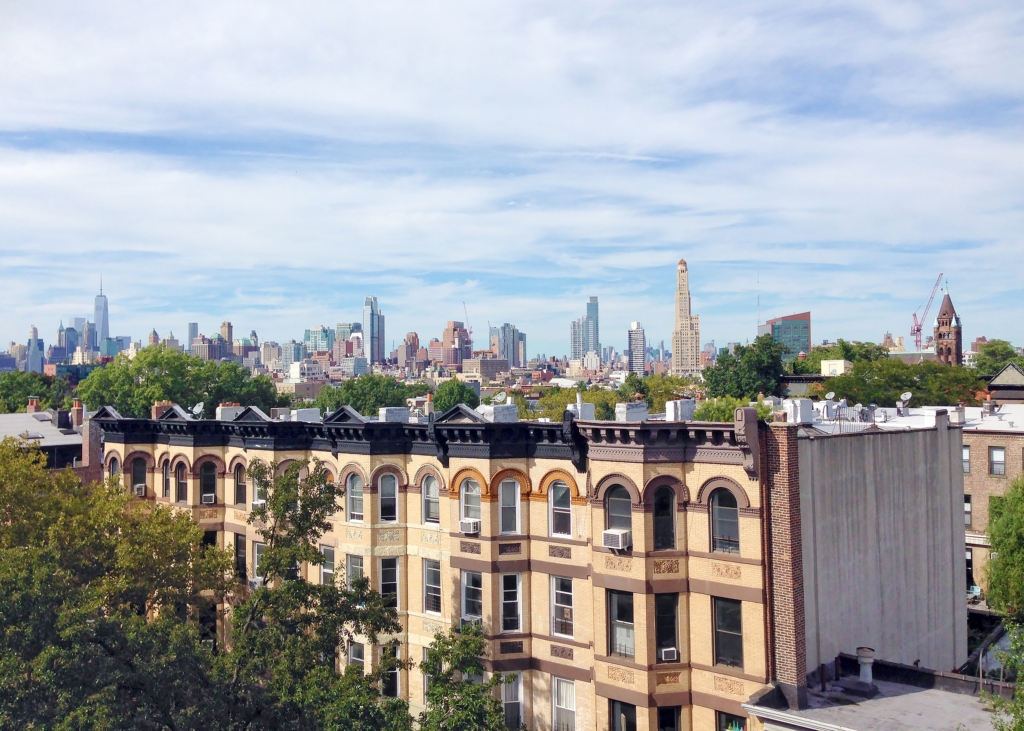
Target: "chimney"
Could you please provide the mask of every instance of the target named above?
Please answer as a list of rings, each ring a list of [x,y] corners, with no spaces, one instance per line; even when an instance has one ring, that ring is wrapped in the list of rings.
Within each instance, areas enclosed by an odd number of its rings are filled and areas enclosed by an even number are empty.
[[[173,403],[165,400],[154,403],[151,409],[151,419],[157,419],[172,407]]]
[[[38,396],[31,395],[28,397],[28,401],[26,409],[26,413],[36,413],[40,412],[39,400]]]
[[[73,402],[73,407],[71,411],[71,418],[72,426],[75,428],[82,426],[84,417],[84,409],[81,400],[76,397]]]
[[[427,393],[426,398],[426,402],[424,406],[424,414],[429,416],[434,413],[434,406],[432,400],[432,394]]]
[[[989,416],[993,415],[996,409],[996,405],[994,401],[990,399],[986,399],[983,404],[983,414]],[[31,404],[31,397],[30,402]]]

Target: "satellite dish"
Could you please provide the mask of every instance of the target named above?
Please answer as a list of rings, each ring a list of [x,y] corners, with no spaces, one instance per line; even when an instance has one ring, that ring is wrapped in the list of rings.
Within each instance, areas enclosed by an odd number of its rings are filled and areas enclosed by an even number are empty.
[[[204,408],[205,402],[198,402],[192,409],[193,415],[198,415],[202,412]]]
[[[492,403],[497,404],[502,404],[506,402],[507,396],[507,392],[503,391],[496,394],[492,397]]]
[[[901,396],[900,398],[905,402],[909,402],[912,398],[913,394],[910,392],[904,392]]]
[[[861,410],[863,407],[864,406],[860,403],[857,403],[854,408],[858,410]]]
[[[827,400],[831,400],[835,397],[835,392],[831,391],[826,394],[826,398]]]

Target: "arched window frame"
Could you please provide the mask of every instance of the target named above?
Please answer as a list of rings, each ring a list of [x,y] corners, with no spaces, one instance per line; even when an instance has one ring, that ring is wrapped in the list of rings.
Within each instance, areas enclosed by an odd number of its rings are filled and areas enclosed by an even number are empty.
[[[201,464],[199,468],[200,496],[200,500],[201,504],[211,504],[202,502],[204,497],[213,494],[213,504],[217,503],[217,466],[214,462],[208,461]]]
[[[110,477],[117,477],[120,472],[120,464],[117,457],[113,457],[110,461],[108,466],[109,472]]]
[[[739,506],[735,495],[728,488],[720,487],[712,491],[708,499],[710,523],[710,540],[712,552],[739,554],[740,550],[739,515]],[[733,505],[718,505],[724,498]],[[730,526],[735,529],[730,531]]]
[[[184,463],[178,463],[175,471],[176,487],[176,493],[175,498],[177,502],[187,502],[187,471]]]
[[[499,483],[499,534],[514,535],[521,533],[521,514],[520,485],[518,481],[512,478],[506,478]]]
[[[482,486],[475,478],[467,477],[461,483],[459,492],[460,502],[460,519],[482,519]],[[470,513],[476,513],[472,516]]]
[[[247,491],[245,477],[245,469],[242,464],[237,464],[234,469],[234,475],[235,491],[234,489],[235,504],[244,505],[247,503]]]
[[[655,488],[653,502],[653,550],[675,550],[677,544],[676,539],[676,503],[677,499],[675,491],[669,485],[663,485]],[[667,515],[658,513],[667,510]]]
[[[163,497],[169,499],[171,495],[171,488],[172,479],[170,465],[170,460],[164,462],[162,470],[162,493]]]
[[[422,491],[423,511],[422,515],[424,523],[439,524],[440,520],[440,482],[436,476],[432,474],[427,474],[423,479],[422,484]]]
[[[632,500],[626,487],[619,485],[613,485],[607,492],[604,499],[605,515],[605,529],[617,529],[632,530]],[[620,512],[625,505],[627,512],[625,516],[613,513],[613,500],[615,509]]]
[[[349,522],[356,522],[360,523],[364,522],[364,482],[362,476],[357,472],[352,472],[346,479],[346,488],[347,518]]]
[[[398,483],[398,479],[393,473],[383,473],[378,479],[378,493],[380,516],[380,522],[397,522],[399,518]]]
[[[548,488],[549,536],[572,537],[572,499],[570,487],[567,483],[561,480],[555,480]],[[564,527],[565,531],[558,530]]]
[[[136,485],[142,485],[144,494],[147,483],[147,464],[145,458],[141,457],[136,457],[131,464],[131,488],[133,492]]]

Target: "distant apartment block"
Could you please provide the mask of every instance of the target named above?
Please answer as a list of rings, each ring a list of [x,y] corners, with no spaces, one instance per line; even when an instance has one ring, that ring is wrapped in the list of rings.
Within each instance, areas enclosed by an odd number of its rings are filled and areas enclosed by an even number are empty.
[[[782,357],[786,362],[796,359],[800,353],[810,353],[811,345],[811,312],[805,312],[788,316],[768,320],[763,325],[759,325],[757,331],[758,336],[770,334],[774,340],[786,346],[791,351]]]

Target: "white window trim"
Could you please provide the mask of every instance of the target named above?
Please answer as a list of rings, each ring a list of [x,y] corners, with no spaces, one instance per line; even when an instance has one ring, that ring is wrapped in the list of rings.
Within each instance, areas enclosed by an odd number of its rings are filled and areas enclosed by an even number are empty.
[[[401,599],[400,590],[401,578],[400,573],[401,569],[400,565],[400,561],[398,557],[381,557],[378,561],[379,579],[378,583],[381,595],[386,596],[383,591],[383,585],[384,573],[383,562],[386,560],[396,560],[395,577],[395,599],[396,611],[401,608]],[[364,572],[365,570],[365,561],[364,563]]]
[[[354,580],[352,574],[353,559],[359,559],[361,563],[360,570],[360,577],[365,576],[365,557],[358,554],[346,554],[346,581],[348,586],[351,587],[352,581]]]
[[[434,615],[442,615],[442,610],[431,610],[427,608],[427,598],[428,594],[427,590],[428,586],[427,579],[427,564],[430,560],[438,564],[439,576],[439,581],[438,588],[443,610],[443,593],[442,588],[443,582],[443,578],[440,574],[441,566],[441,561],[434,559],[430,559],[424,558],[422,563],[423,581],[422,604],[424,613]]]
[[[552,701],[551,705],[552,719],[552,728],[555,727],[557,716],[557,709],[562,708],[567,711],[571,711],[573,715],[573,725],[575,729],[576,712],[576,704],[575,681],[571,679],[556,676],[552,676]],[[573,707],[571,708],[557,705],[558,694],[557,687],[560,682],[571,684],[573,688]]]
[[[569,491],[570,499],[570,506],[568,511],[570,524],[568,533],[555,533],[554,528],[554,509],[552,491],[550,486],[548,492],[548,515],[549,537],[562,537],[571,538],[573,526],[573,515],[571,497],[571,491]],[[569,490],[567,483],[565,488]]]
[[[499,534],[506,535],[516,535],[520,533],[521,519],[521,509],[520,486],[517,480],[510,478],[502,481],[499,485],[498,506]],[[507,485],[511,485],[515,499],[514,498],[515,516],[515,524],[512,531],[504,530],[502,516],[502,498]]]
[[[522,581],[520,573],[508,573],[499,575],[500,587],[499,585],[501,614],[499,619],[501,624],[500,633],[519,633],[523,631],[523,610]],[[504,579],[509,576],[515,577],[516,583],[516,598],[517,628],[512,630],[504,630],[504,618],[505,594]]]
[[[366,486],[360,475],[353,473],[346,478],[346,517],[348,522],[359,523],[364,523],[365,519],[365,508]],[[352,502],[354,499],[351,489],[351,482],[353,477],[357,477],[363,484],[361,488],[360,498],[363,504],[363,509],[360,518],[353,518]]]
[[[469,620],[482,620],[483,610],[483,589],[482,572],[462,570],[460,579],[461,583],[461,618]],[[469,615],[466,610],[467,604],[467,577],[472,574],[480,576],[481,590],[481,615]]]
[[[428,475],[424,477],[422,484],[422,504],[421,508],[422,512],[421,518],[423,523],[427,525],[440,525],[440,482],[435,475]],[[428,479],[434,481],[437,486],[438,494],[437,498],[438,510],[438,521],[427,520],[427,508],[428,496],[426,486]]]
[[[331,559],[331,563],[334,568],[327,570],[326,567],[326,562],[320,566],[320,584],[327,584],[325,577],[328,573],[333,580],[336,575],[336,557],[337,553],[334,546],[321,545],[321,553],[326,557],[325,549],[330,550],[332,555]]]
[[[263,580],[265,577],[260,573],[259,568],[260,560],[262,552],[265,548],[265,542],[253,541],[252,545],[253,547],[253,578],[256,579]]]
[[[550,625],[551,635],[557,637],[562,637],[571,639],[574,638],[575,624],[575,608],[574,583],[570,577],[565,577],[551,576],[550,585],[549,619]],[[555,583],[557,579],[564,579],[569,581],[572,588],[571,596],[572,596],[573,605],[569,607],[573,614],[573,634],[569,635],[558,633],[555,628],[556,596]],[[556,605],[560,607],[565,605]]]
[[[466,478],[460,485],[459,497],[460,507],[460,520],[465,519],[470,519],[466,514],[466,503],[465,499],[467,494],[465,488],[466,483],[471,481],[475,483],[480,491],[478,497],[480,497],[480,518],[472,518],[482,520],[483,512],[482,487],[474,478]]]
[[[398,480],[396,476],[390,473],[386,473],[381,475],[378,481],[378,509],[381,523],[391,523],[399,521],[399,499]],[[383,516],[383,509],[384,493],[383,486],[386,479],[394,482],[394,495],[395,515],[394,519],[385,519]]]
[[[519,714],[521,723],[524,719],[523,682],[523,675],[521,671],[512,673],[515,679],[512,683],[503,684],[501,695],[503,713],[508,703],[516,703],[519,707]],[[507,694],[514,689],[517,700],[511,702],[507,698]]]

